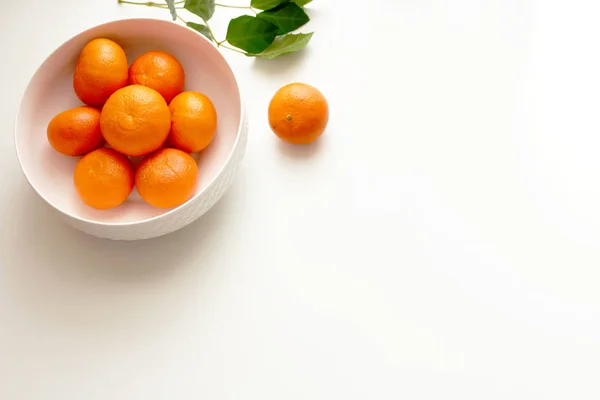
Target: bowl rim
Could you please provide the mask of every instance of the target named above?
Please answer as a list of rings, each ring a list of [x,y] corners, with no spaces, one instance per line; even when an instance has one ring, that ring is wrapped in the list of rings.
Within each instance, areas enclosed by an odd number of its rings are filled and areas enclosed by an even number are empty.
[[[191,205],[195,199],[212,190],[214,186],[223,173],[225,169],[231,161],[241,140],[243,134],[245,113],[245,106],[236,73],[234,69],[220,51],[216,45],[198,32],[185,25],[182,25],[170,20],[147,17],[135,17],[131,18],[114,19],[104,23],[98,24],[74,34],[67,40],[50,52],[32,74],[27,84],[20,97],[14,121],[14,147],[20,168],[26,179],[30,187],[49,205],[61,213],[69,217],[82,222],[99,226],[112,227],[136,226],[160,220],[168,217]],[[184,203],[161,214],[138,221],[126,222],[111,222],[99,221],[78,216],[71,213],[65,210],[48,200],[32,182],[23,164],[17,143],[18,122],[24,97],[29,90],[35,77],[46,62],[59,50],[68,43],[85,34],[92,30],[105,26],[121,22],[127,22],[129,21],[139,21],[151,23],[156,23],[171,24],[179,28],[187,30],[197,35],[199,39],[204,41],[211,45],[225,63],[232,75],[237,89],[240,103],[239,122],[235,140],[231,149],[225,161],[209,183],[199,192]]]

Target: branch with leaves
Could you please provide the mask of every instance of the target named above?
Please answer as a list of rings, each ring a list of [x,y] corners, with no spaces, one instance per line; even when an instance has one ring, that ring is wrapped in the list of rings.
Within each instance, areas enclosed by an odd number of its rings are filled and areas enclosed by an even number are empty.
[[[168,9],[174,21],[178,19],[191,28],[202,34],[217,45],[243,54],[250,57],[256,57],[271,59],[303,49],[310,41],[314,32],[293,34],[292,32],[305,25],[310,19],[303,7],[313,0],[251,0],[250,6],[235,6],[217,3],[213,0],[187,0],[183,1],[165,0],[165,3],[118,0],[121,4],[140,5]],[[209,23],[217,7],[244,9],[254,15],[243,15],[233,19],[229,23],[225,40],[218,41],[215,37]],[[178,10],[186,10],[201,19],[201,23],[186,21],[178,14]]]

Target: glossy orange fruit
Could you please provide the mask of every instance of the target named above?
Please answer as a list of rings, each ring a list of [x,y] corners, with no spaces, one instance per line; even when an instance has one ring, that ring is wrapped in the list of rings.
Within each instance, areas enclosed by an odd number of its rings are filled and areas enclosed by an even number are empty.
[[[197,152],[203,150],[210,144],[214,137],[217,127],[217,115],[215,107],[209,98],[203,94],[198,92],[183,92],[174,98],[169,107],[171,112],[171,131],[168,140],[169,145],[186,152]]]
[[[156,90],[140,85],[132,85],[118,90],[109,98],[102,110],[100,123],[103,136],[113,149],[129,156],[140,156],[148,154],[160,148],[168,136],[170,129],[171,121],[169,108],[163,97]]]
[[[140,56],[134,61],[129,69],[129,84],[140,84],[151,88],[157,91],[164,97],[166,102],[170,103],[174,97],[183,91],[185,82],[185,73],[183,67],[175,57],[168,53],[160,51],[150,51]]]
[[[108,39],[100,38],[91,41],[84,47],[79,57],[75,70],[73,81],[74,90],[76,94],[83,103],[92,106],[101,107],[114,92],[128,84],[128,61],[124,50],[116,43]]]
[[[149,204],[158,208],[171,208],[181,205],[191,198],[195,190],[199,173],[197,163],[189,154],[177,149],[165,148],[145,157],[138,166],[135,176],[135,185],[141,197]]]
[[[95,108],[87,106],[81,106],[63,112],[55,116],[50,122],[47,128],[47,137],[49,142],[54,149],[62,154],[70,156],[77,156],[85,154],[93,150],[103,146],[104,142],[100,128],[100,111]]]
[[[276,92],[270,103],[268,111],[269,124],[274,133],[283,140],[292,144],[308,144],[319,138],[324,132],[327,126],[329,118],[329,109],[327,100],[321,92],[312,86],[301,83],[293,83],[283,87]]]
[[[100,148],[89,153],[80,159],[75,168],[74,177],[74,183],[78,194],[82,201],[89,206],[101,210],[113,208],[123,203],[133,190],[134,182],[134,171],[133,166],[128,158],[112,149],[106,148]]]

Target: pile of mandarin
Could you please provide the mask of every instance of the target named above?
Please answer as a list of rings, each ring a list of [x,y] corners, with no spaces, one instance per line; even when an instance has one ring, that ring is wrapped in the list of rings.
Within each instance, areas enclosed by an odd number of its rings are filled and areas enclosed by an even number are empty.
[[[85,105],[65,111],[54,117],[48,125],[47,136],[52,147],[60,153],[69,156],[82,156],[77,163],[73,177],[76,190],[83,203],[96,209],[104,210],[119,206],[129,197],[135,186],[142,199],[153,207],[172,208],[187,202],[194,194],[199,173],[197,163],[189,153],[202,151],[212,142],[217,129],[217,115],[214,105],[208,97],[199,92],[185,91],[185,72],[179,61],[173,55],[160,51],[152,51],[139,56],[130,66],[124,51],[116,42],[103,38],[90,41],[82,50],[75,69],[73,83],[75,94]],[[135,169],[131,157],[143,157]]]

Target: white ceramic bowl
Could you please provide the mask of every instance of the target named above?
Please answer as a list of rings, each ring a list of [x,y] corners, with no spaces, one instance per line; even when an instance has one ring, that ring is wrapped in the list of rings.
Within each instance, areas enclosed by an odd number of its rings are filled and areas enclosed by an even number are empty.
[[[68,224],[82,231],[99,237],[122,240],[137,240],[160,236],[177,230],[196,220],[217,203],[231,183],[245,152],[247,136],[247,126],[243,104],[233,71],[215,46],[201,35],[186,27],[169,21],[150,19],[127,19],[100,25],[75,36],[50,55],[36,72],[24,93],[17,114],[15,126],[15,145],[21,168],[32,187],[43,199],[62,214]],[[73,173],[78,157],[69,157],[59,154],[49,145],[46,134],[47,123],[58,113],[81,104],[73,91],[72,78],[78,55],[86,43],[99,36],[113,39],[124,48],[130,63],[139,55],[150,50],[164,50],[178,57],[186,72],[186,90],[201,91],[214,102],[218,115],[218,130],[212,144],[197,156],[200,172],[196,193],[188,202],[174,209],[164,210],[151,207],[144,202],[135,191],[125,203],[111,210],[99,211],[84,205],[78,197],[73,184]]]

